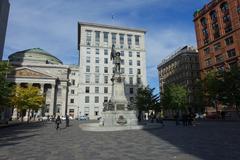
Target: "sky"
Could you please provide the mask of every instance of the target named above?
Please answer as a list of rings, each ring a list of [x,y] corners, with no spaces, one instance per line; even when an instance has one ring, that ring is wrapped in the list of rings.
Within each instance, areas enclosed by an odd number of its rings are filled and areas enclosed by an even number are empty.
[[[33,48],[41,48],[62,60],[66,64],[78,64],[77,35],[77,22],[87,22],[114,25],[118,26],[144,29],[147,31],[145,40],[147,63],[147,80],[151,88],[156,88],[155,92],[159,92],[159,82],[157,69],[157,65],[165,58],[172,54],[178,49],[186,45],[196,46],[196,42],[193,19],[193,12],[201,8],[211,0],[10,0],[11,5],[10,10],[3,58],[6,59],[12,53],[23,50]]]

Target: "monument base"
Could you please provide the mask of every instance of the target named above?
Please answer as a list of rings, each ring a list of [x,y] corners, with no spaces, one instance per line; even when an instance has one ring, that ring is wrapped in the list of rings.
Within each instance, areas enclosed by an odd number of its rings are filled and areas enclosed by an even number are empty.
[[[100,122],[100,125],[108,127],[115,126],[133,126],[137,125],[138,121],[136,115],[136,111],[132,111],[123,110],[119,111],[106,111],[102,113],[102,118]]]

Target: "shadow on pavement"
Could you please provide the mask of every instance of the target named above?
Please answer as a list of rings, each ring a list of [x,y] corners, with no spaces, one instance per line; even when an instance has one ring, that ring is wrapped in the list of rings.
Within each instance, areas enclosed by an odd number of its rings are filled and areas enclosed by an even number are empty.
[[[144,130],[147,132],[173,145],[183,152],[204,160],[234,160],[239,159],[240,155],[239,147],[240,143],[240,122],[206,122],[202,121],[197,123],[196,126],[175,126],[174,122],[168,122],[164,128],[158,129]]]
[[[37,132],[36,134],[37,130],[35,129],[38,129],[44,126],[45,125],[41,122],[37,122],[33,123],[28,123],[30,124],[25,123],[14,126],[4,127],[5,128],[0,128],[0,147],[3,146],[8,146],[15,145],[21,143],[22,140],[26,139],[39,135]]]

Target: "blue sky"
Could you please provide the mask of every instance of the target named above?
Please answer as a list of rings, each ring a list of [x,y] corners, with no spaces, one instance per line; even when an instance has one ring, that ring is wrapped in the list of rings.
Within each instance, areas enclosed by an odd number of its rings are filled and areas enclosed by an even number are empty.
[[[155,87],[157,92],[159,87],[158,80],[157,65],[166,57],[177,49],[185,45],[192,45],[196,46],[195,34],[193,20],[193,15],[194,11],[202,7],[211,0],[10,0],[11,5],[7,32],[4,53],[4,59],[7,59],[8,55],[17,51],[32,48],[41,48],[56,56],[66,64],[73,64],[78,62],[77,37],[77,22],[79,21],[115,25],[136,28],[142,28],[147,30],[146,36],[147,64],[147,77],[150,87]],[[111,19],[114,14],[114,20]]]

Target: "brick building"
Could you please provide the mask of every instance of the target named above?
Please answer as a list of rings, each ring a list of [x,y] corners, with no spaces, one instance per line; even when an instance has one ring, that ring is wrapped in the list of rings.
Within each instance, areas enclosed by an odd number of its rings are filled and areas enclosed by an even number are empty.
[[[194,19],[196,34],[198,50],[199,54],[200,72],[202,79],[204,76],[204,74],[212,70],[222,70],[236,66],[240,64],[240,4],[240,0],[212,0],[209,4],[205,5],[201,10],[195,12]]]

